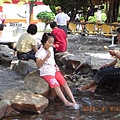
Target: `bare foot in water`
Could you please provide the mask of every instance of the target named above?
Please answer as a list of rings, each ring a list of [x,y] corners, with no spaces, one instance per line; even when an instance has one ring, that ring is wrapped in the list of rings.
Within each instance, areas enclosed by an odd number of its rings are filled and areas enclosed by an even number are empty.
[[[74,106],[74,103],[68,102],[67,103],[66,101],[65,106]]]
[[[84,91],[88,89],[88,85],[85,85],[76,89],[80,90],[78,91]]]
[[[95,90],[97,86],[98,85],[95,85],[86,90],[88,91],[95,92]]]
[[[80,88],[76,88],[77,90],[82,91],[83,91],[81,86]]]
[[[80,91],[89,91],[94,92],[97,86],[98,85],[94,85],[90,87],[89,88],[86,84],[85,86],[78,88],[76,88]]]
[[[66,105],[64,106],[73,107],[75,109],[79,109],[79,104],[75,103],[68,102],[64,104]]]

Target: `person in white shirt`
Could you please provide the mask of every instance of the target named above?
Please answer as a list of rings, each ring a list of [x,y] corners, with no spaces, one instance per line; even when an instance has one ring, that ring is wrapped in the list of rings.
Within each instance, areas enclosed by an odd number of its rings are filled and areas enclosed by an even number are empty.
[[[42,42],[42,44],[41,48],[37,51],[35,55],[36,59],[36,64],[39,69],[40,73],[40,76],[46,80],[52,89],[54,89],[57,95],[63,102],[65,106],[70,106],[76,108],[74,109],[79,109],[79,105],[77,104],[69,87],[66,81],[60,72],[60,71],[55,61],[54,56],[53,46],[54,42],[54,35],[50,33],[44,33],[42,37],[41,44]],[[65,97],[60,87],[62,86],[67,94],[71,100],[73,102],[69,102]]]
[[[67,14],[63,12],[60,6],[56,7],[57,16],[56,14],[54,21],[57,23],[58,28],[60,28],[64,30],[67,35],[67,23],[70,19],[70,18]]]

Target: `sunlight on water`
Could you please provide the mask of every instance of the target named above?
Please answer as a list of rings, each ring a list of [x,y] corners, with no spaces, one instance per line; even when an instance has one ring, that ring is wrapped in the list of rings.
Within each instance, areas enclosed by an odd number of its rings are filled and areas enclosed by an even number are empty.
[[[94,57],[98,57],[104,59],[113,59],[109,53],[85,53],[87,54]]]

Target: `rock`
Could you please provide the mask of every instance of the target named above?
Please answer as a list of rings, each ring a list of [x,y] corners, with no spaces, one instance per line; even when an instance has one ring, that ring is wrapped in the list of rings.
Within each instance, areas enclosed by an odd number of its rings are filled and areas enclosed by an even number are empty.
[[[2,65],[9,67],[11,64],[13,58],[9,57],[2,57]]]
[[[10,67],[9,66],[11,65],[11,61],[12,61],[14,57],[13,52],[15,51],[11,49],[6,45],[0,45],[0,64],[4,64],[2,65]]]
[[[6,103],[2,100],[0,102],[0,119],[4,116],[7,110],[8,104]]]
[[[70,59],[66,61],[66,68],[69,69],[75,70],[75,68],[79,66],[81,62],[76,60],[75,60]]]
[[[21,91],[13,89],[13,90],[6,91],[3,96],[5,99],[9,99],[11,102],[11,106],[16,110],[20,112],[22,111],[26,111],[30,112],[39,113],[43,112],[46,107],[47,107],[49,102],[48,99],[43,96],[38,94],[34,94],[30,92],[26,91]]]
[[[86,74],[91,73],[92,69],[92,66],[87,63],[83,63],[81,64],[76,68],[74,73],[79,74]]]
[[[18,112],[11,107],[11,104],[9,100],[1,100],[0,103],[0,119],[7,116],[14,116],[15,115],[20,113]]]
[[[34,93],[43,94],[45,94],[48,90],[49,92],[50,87],[49,89],[49,84],[41,77],[40,76],[39,70],[35,71],[34,71],[30,73],[27,75],[26,76],[24,79],[24,85],[25,89],[29,90]]]
[[[14,70],[16,71],[21,75],[25,76],[29,73],[33,71],[38,70],[37,66],[36,66],[35,62],[32,62],[20,60],[19,59],[18,64],[14,64],[13,69]]]

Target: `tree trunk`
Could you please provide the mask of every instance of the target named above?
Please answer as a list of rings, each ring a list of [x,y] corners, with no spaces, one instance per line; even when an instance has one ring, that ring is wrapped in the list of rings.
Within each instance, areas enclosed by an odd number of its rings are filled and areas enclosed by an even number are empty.
[[[31,18],[33,10],[34,4],[36,2],[30,2],[29,7],[30,11],[29,22],[30,24],[31,22]]]
[[[109,6],[108,4],[109,7],[107,17],[107,23],[111,23],[113,20],[113,5],[114,1],[110,1],[108,2]]]
[[[45,23],[44,30],[44,34],[46,31],[48,23]]]

